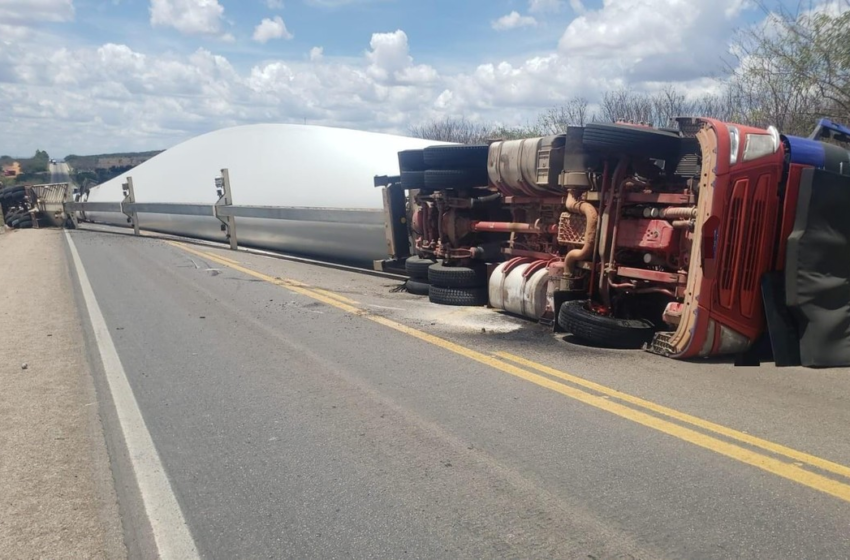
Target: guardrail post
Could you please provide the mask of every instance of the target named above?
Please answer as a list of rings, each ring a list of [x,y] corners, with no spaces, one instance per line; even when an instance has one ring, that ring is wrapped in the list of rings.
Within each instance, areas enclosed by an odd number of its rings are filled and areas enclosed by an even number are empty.
[[[215,216],[222,222],[222,230],[226,232],[226,236],[229,241],[231,250],[238,250],[238,241],[236,231],[236,227],[235,216],[231,215],[223,217],[219,216],[218,209],[223,206],[233,206],[232,193],[228,169],[221,169],[221,177],[216,179],[216,191],[219,198],[214,207]]]
[[[127,177],[127,182],[122,185],[123,192],[125,196],[124,200],[122,202],[122,212],[128,217],[128,221],[132,224],[134,231],[134,235],[139,236],[140,234],[140,228],[136,211],[134,209],[128,212],[124,209],[124,204],[135,204],[135,198],[133,181],[132,177]]]

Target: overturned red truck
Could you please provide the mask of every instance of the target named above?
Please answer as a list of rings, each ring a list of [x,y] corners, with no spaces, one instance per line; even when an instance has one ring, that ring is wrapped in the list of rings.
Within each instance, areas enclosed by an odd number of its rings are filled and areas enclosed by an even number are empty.
[[[850,360],[850,233],[845,216],[850,208],[850,152],[840,144],[850,142],[850,130],[822,119],[809,139],[782,135],[774,128],[763,129],[704,118],[680,118],[668,129],[625,123],[593,123],[550,137],[500,141],[481,146],[437,146],[399,153],[401,174],[396,186],[403,196],[387,196],[390,224],[395,224],[396,256],[403,256],[407,239],[413,252],[406,262],[409,289],[440,304],[489,306],[546,323],[597,346],[639,348],[678,359],[733,354],[744,356],[769,332],[775,356],[788,354],[788,340],[799,346],[804,365],[833,365]]]

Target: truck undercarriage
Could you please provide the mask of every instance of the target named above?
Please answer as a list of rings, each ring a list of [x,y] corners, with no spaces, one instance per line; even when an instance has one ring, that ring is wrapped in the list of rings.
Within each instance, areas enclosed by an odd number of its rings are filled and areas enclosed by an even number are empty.
[[[781,268],[780,234],[789,218],[786,201],[788,144],[773,127],[766,130],[705,119],[681,118],[675,128],[661,129],[627,123],[589,124],[551,137],[492,142],[487,146],[437,146],[400,154],[401,184],[410,194],[410,232],[416,256],[409,260],[411,276],[431,283],[431,301],[447,304],[482,304],[549,324],[599,346],[644,349],[678,358],[740,353],[748,348],[766,330],[760,282],[766,273]]]

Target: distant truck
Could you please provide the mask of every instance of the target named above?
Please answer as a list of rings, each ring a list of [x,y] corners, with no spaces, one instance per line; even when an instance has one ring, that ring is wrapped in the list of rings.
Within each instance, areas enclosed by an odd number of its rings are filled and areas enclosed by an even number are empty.
[[[493,142],[485,146],[438,146],[399,152],[400,175],[396,188],[407,194],[402,202],[387,194],[387,220],[398,247],[409,237],[414,252],[406,263],[412,289],[439,304],[489,306],[546,323],[594,345],[619,348],[640,348],[676,359],[736,354],[743,363],[753,359],[760,340],[768,330],[777,362],[810,365],[850,365],[850,201],[850,151],[838,144],[850,142],[850,129],[822,119],[810,138],[781,135],[774,127],[764,129],[705,118],[679,118],[675,127],[659,129],[632,123],[588,124],[551,137]]]

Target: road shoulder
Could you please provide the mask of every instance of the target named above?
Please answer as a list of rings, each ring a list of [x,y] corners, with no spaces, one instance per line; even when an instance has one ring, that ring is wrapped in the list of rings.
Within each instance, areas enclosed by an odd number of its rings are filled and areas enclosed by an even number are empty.
[[[127,557],[120,517],[92,376],[86,357],[83,333],[74,301],[72,285],[60,230],[24,230],[0,234],[0,321],[0,353],[4,358],[0,364],[0,522],[0,558],[56,558],[61,557],[116,558]]]

